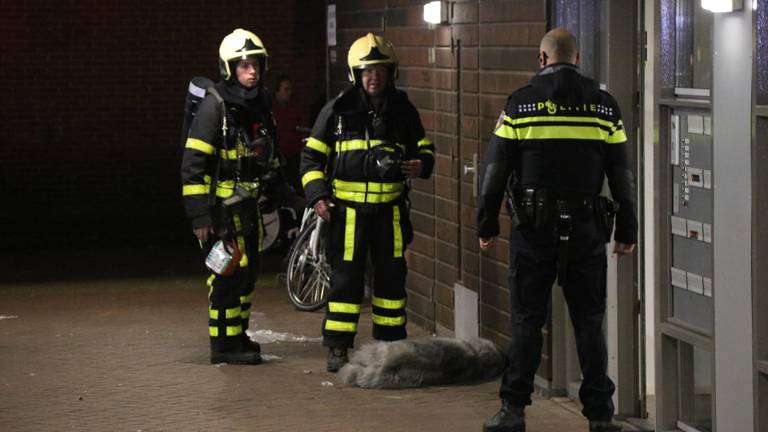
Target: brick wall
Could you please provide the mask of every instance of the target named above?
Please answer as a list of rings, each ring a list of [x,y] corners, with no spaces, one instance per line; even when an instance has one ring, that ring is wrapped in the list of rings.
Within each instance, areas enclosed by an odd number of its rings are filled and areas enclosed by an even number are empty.
[[[471,162],[476,153],[481,162],[485,145],[509,94],[527,82],[536,68],[537,46],[547,27],[547,0],[476,0],[451,2],[450,24],[429,28],[422,20],[423,0],[337,0],[338,31],[337,64],[331,64],[331,85],[333,95],[346,85],[346,52],[352,41],[370,31],[382,34],[395,44],[401,62],[398,86],[406,91],[420,112],[422,120],[437,148],[435,173],[431,180],[414,180],[412,219],[417,233],[408,253],[409,320],[433,331],[454,329],[453,287],[457,282],[478,293],[480,298],[481,335],[506,346],[509,333],[509,293],[507,287],[507,240],[501,240],[494,251],[479,258],[475,228],[475,207],[472,186],[472,174],[464,175],[463,167]],[[508,235],[507,215],[502,219],[503,237]],[[539,373],[546,377],[548,366],[545,360]]]
[[[180,147],[179,140],[187,81],[196,75],[218,78],[217,55],[221,38],[239,26],[258,33],[270,53],[271,71],[290,73],[298,97],[309,106],[325,90],[325,31],[323,2],[298,0],[235,2],[204,2],[199,0],[150,2],[80,0],[76,1],[11,0],[3,3],[0,19],[0,81],[2,88],[0,111],[0,187],[4,201],[0,208],[0,234],[4,240],[22,239],[28,245],[66,242],[83,237],[109,242],[191,241],[181,207],[179,177]]]

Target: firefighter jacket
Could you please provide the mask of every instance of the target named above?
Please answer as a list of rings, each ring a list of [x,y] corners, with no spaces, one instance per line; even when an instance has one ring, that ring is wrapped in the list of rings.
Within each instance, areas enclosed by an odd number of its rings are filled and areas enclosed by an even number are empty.
[[[618,105],[612,96],[599,88],[596,82],[580,75],[576,66],[562,63],[543,68],[528,84],[510,95],[488,143],[478,202],[478,236],[484,238],[499,235],[498,214],[507,184],[511,181],[513,194],[524,188],[546,189],[550,196],[569,198],[598,197],[606,175],[612,196],[617,205],[615,240],[627,244],[636,244],[637,226],[634,180],[628,163],[626,138]]]
[[[353,86],[328,103],[319,114],[303,152],[300,171],[302,184],[309,205],[313,205],[318,199],[331,197],[349,206],[375,208],[384,203],[393,204],[407,197],[406,179],[399,169],[399,162],[403,160],[420,159],[423,165],[421,178],[429,178],[434,165],[434,146],[426,136],[417,111],[404,92],[392,88],[388,90],[381,108],[378,112],[370,107],[367,96],[359,86]]]
[[[248,89],[236,83],[218,83],[213,87],[223,99],[223,106],[210,91],[201,102],[191,126],[185,146],[181,167],[182,193],[187,216],[191,219],[193,228],[216,225],[216,212],[211,211],[224,199],[231,197],[237,188],[256,198],[259,192],[259,179],[275,162],[272,152],[272,139],[275,135],[270,100],[266,92],[260,87]],[[216,184],[215,195],[210,191],[212,182]]]

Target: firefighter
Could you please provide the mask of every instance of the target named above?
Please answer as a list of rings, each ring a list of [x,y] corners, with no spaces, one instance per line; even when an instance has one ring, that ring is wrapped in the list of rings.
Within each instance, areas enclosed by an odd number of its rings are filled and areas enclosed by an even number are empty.
[[[263,233],[263,227],[257,203],[263,178],[269,173],[275,162],[272,154],[274,131],[270,101],[262,85],[262,77],[267,67],[267,50],[259,37],[247,30],[237,29],[222,39],[219,51],[219,65],[221,81],[208,90],[198,109],[185,145],[181,171],[185,209],[205,256],[209,256],[212,247],[219,239],[229,254],[238,260],[233,273],[211,271],[207,281],[209,289],[209,327],[211,363],[261,364],[260,347],[247,336],[252,294],[259,269],[259,257]]]
[[[614,384],[607,375],[607,351],[602,327],[605,313],[607,260],[605,247],[613,228],[613,202],[599,195],[606,175],[612,197],[618,205],[614,252],[620,256],[632,253],[636,242],[635,188],[627,154],[627,140],[616,101],[594,81],[579,74],[577,40],[566,29],[558,28],[547,33],[540,42],[540,70],[529,84],[511,94],[488,143],[478,200],[477,233],[481,250],[493,248],[499,231],[498,214],[507,185],[511,185],[512,200],[508,208],[513,217],[509,245],[509,286],[511,294],[512,328],[507,365],[500,387],[501,409],[483,425],[486,432],[525,432],[524,406],[530,405],[535,373],[541,360],[542,327],[545,323],[552,285],[556,277],[567,302],[575,333],[583,379],[579,394],[590,431],[620,431],[612,421]]]
[[[302,183],[308,203],[328,224],[327,254],[332,268],[331,289],[325,317],[322,325],[323,345],[329,348],[327,371],[336,372],[348,361],[347,350],[353,346],[364,290],[366,259],[369,253],[374,270],[372,305],[373,337],[378,340],[391,341],[406,338],[406,302],[405,279],[407,269],[404,253],[413,236],[407,197],[409,178],[430,178],[434,163],[434,147],[426,136],[417,111],[405,93],[395,88],[398,69],[398,60],[393,46],[384,38],[370,33],[352,43],[348,55],[349,77],[353,85],[327,104],[318,117],[302,155],[301,168]]]

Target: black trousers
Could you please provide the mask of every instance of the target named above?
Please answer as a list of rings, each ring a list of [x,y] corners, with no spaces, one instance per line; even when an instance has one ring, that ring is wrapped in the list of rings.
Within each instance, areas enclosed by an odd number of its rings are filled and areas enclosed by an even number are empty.
[[[405,282],[407,267],[404,256],[406,245],[411,241],[413,236],[407,208],[404,204],[378,204],[376,210],[360,210],[337,203],[333,210],[328,232],[327,255],[332,267],[331,288],[322,330],[324,347],[353,347],[364,289],[367,260],[369,252],[373,269],[373,295],[371,301],[372,306],[373,336],[376,340],[392,341],[406,338],[406,297]]]
[[[209,271],[207,282],[209,290],[209,331],[211,351],[224,352],[238,350],[247,336],[245,332],[248,328],[252,301],[252,295],[260,268],[260,251],[263,232],[260,215],[254,223],[254,230],[246,235],[237,235],[235,239],[243,255],[236,269],[232,275],[228,276],[217,275]],[[203,249],[205,256],[218,238],[213,238]]]
[[[529,228],[513,229],[510,238],[510,261],[509,284],[511,295],[512,325],[511,343],[508,349],[508,363],[501,382],[500,397],[513,405],[524,406],[532,403],[530,396],[534,388],[534,375],[540,363],[542,346],[542,328],[546,320],[552,285],[556,279],[558,266],[558,241],[552,233],[554,227],[545,227],[541,231]],[[615,386],[607,375],[607,351],[603,326],[606,304],[606,266],[605,237],[591,220],[575,221],[574,230],[568,245],[567,279],[560,282],[568,307],[575,332],[578,355],[583,376],[579,397],[584,407],[582,413],[590,420],[610,420],[614,410],[612,398]]]

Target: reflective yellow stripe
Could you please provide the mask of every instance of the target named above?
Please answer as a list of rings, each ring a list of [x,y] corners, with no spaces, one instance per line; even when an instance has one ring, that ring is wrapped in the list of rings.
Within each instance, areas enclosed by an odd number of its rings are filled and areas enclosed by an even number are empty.
[[[303,188],[307,186],[306,185],[310,182],[314,180],[320,179],[325,180],[325,174],[321,171],[316,170],[312,171],[309,171],[303,175],[301,180]]]
[[[403,256],[403,247],[402,230],[400,222],[400,213],[399,206],[395,205],[393,208],[393,216],[394,250],[394,257],[399,258]]]
[[[250,316],[250,310],[246,310],[241,312],[241,319],[248,320]]]
[[[612,134],[606,139],[606,143],[611,144],[620,144],[626,142],[627,139],[621,119],[616,127],[612,128]],[[622,126],[622,129],[618,129],[619,126]]]
[[[501,124],[494,132],[494,134],[502,138],[516,140],[517,138],[517,134],[514,128],[505,124]]]
[[[333,181],[333,187],[337,190],[349,192],[387,193],[404,191],[404,183],[402,182],[381,183],[375,182],[363,182],[345,181],[337,179]]]
[[[336,142],[336,146],[335,147],[337,152],[353,151],[358,150],[364,150],[381,145],[384,142],[381,140],[371,140],[368,142],[362,139],[357,139],[355,140],[345,140]],[[399,144],[395,144],[401,147],[403,147]]]
[[[595,126],[586,125],[584,126],[575,124],[570,126],[556,125],[550,125],[530,126],[517,129],[517,135],[519,140],[550,139],[596,140],[601,141],[605,141],[608,136],[608,132]]]
[[[200,195],[204,195],[208,193],[209,189],[209,185],[203,185],[198,184],[194,185],[184,185],[182,189],[182,196]]]
[[[209,301],[213,288],[213,281],[215,280],[216,276],[216,274],[211,274],[208,279],[207,278],[206,284],[208,287],[208,295]]]
[[[357,323],[330,320],[326,320],[325,325],[325,330],[337,331],[344,332],[356,332],[357,327]]]
[[[406,299],[394,300],[380,298],[374,296],[372,299],[372,305],[378,307],[385,309],[389,309],[394,310],[401,309],[405,308],[406,303]]]
[[[240,296],[240,303],[243,304],[251,303],[252,298],[253,294],[250,294],[246,296]]]
[[[399,192],[388,194],[381,194],[358,192],[354,192],[337,191],[333,194],[337,198],[343,200],[360,203],[373,203],[377,204],[382,203],[388,203],[397,199],[401,196],[401,192]]]
[[[421,147],[431,145],[432,143],[427,137],[423,138],[417,142],[418,147]]]
[[[333,312],[353,314],[359,314],[361,307],[359,304],[344,303],[336,302],[329,302],[328,304],[329,312]]]
[[[244,238],[242,235],[237,235],[237,241],[238,247],[242,253],[242,255],[239,264],[240,267],[247,267],[249,262],[248,257],[246,253],[246,250]],[[239,216],[235,216],[237,219],[237,225],[239,225]],[[236,229],[240,229],[239,227]]]
[[[225,313],[226,319],[239,318],[241,313],[241,307],[237,307],[235,308],[226,309]]]
[[[219,154],[222,159],[229,160],[235,160],[238,158],[236,149],[232,149],[228,150],[220,149]]]
[[[326,144],[322,141],[316,138],[310,137],[306,143],[306,147],[310,148],[326,155],[329,155],[331,151],[331,147]]]
[[[513,123],[513,119],[510,117],[506,115],[504,115],[503,118],[504,121],[511,123]]]
[[[401,326],[406,324],[405,316],[395,317],[386,317],[374,314],[372,314],[372,320],[374,324],[385,326]]]
[[[218,320],[219,312],[217,309],[213,309],[209,308],[209,318],[213,320]]]
[[[421,149],[420,151],[419,149],[419,154],[428,154],[432,155],[435,153],[430,149]]]
[[[204,141],[197,139],[192,138],[188,138],[185,144],[185,148],[194,149],[209,155],[213,154],[215,150],[214,146]]]
[[[531,123],[552,122],[582,123],[585,126],[595,126],[594,123],[610,128],[614,128],[614,123],[597,117],[560,116],[541,116],[527,117],[512,119],[506,116],[503,118],[508,122],[515,126]]]
[[[226,328],[226,332],[227,336],[236,336],[242,334],[242,327],[240,326],[227,326]]]
[[[350,207],[346,207],[346,219],[344,243],[344,252],[343,261],[352,261],[354,256],[355,236],[356,210]]]
[[[209,335],[212,337],[218,337],[218,328],[216,327],[209,327]]]

